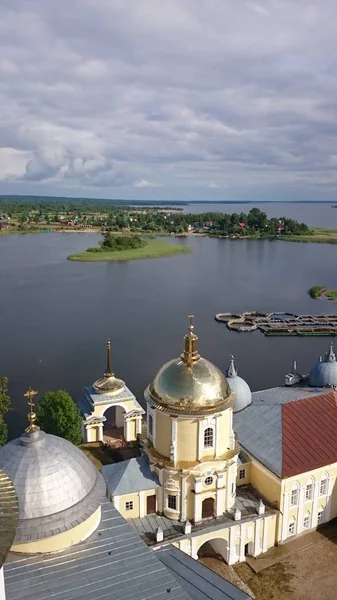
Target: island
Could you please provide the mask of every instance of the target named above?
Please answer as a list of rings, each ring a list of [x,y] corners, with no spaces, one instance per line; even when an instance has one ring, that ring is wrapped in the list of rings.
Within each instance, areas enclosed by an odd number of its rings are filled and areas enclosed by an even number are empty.
[[[145,202],[135,201],[130,204],[124,201],[86,199],[23,197],[11,197],[1,196],[0,201],[0,234],[22,233],[83,232],[109,232],[121,234],[168,236],[203,236],[234,240],[262,240],[296,242],[337,244],[337,229],[310,228],[305,224],[284,216],[268,218],[267,214],[255,206],[247,213],[239,212],[229,213],[209,211],[198,213],[188,212],[188,207],[173,203]]]
[[[311,297],[315,299],[324,298],[325,298],[331,301],[337,301],[337,290],[329,289],[323,286],[316,286],[318,285],[311,287],[309,291],[308,292]]]
[[[124,235],[112,234],[110,231],[103,234],[103,239],[97,247],[89,247],[86,251],[69,255],[67,258],[72,261],[91,262],[143,259],[164,257],[191,252],[191,248],[188,246],[174,244],[151,238],[144,239],[137,235]]]

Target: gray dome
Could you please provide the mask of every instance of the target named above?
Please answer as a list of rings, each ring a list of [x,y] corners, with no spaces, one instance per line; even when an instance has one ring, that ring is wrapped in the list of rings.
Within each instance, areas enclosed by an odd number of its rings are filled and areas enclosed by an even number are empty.
[[[316,364],[311,370],[309,376],[309,381],[310,385],[314,387],[318,387],[337,386],[337,365],[336,356],[333,350],[333,346],[332,341],[329,350],[325,354],[324,360],[320,359]]]
[[[104,496],[104,487],[101,476],[92,463],[83,452],[64,439],[39,430],[32,433],[25,433],[21,437],[10,442],[0,449],[0,466],[13,482],[19,500],[19,524],[15,541],[25,541],[46,538],[70,529],[78,525],[91,516],[100,505]]]
[[[235,367],[234,361],[234,357],[232,355],[229,367],[226,373],[227,381],[229,385],[231,390],[235,394],[234,398],[233,411],[238,412],[242,410],[251,404],[252,400],[252,396],[250,388],[244,379],[238,376],[237,371]]]

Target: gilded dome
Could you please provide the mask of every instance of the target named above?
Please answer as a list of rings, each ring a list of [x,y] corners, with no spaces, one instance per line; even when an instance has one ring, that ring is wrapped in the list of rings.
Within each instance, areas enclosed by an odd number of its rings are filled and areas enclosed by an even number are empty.
[[[185,351],[181,356],[165,363],[157,373],[153,381],[145,391],[145,397],[149,404],[163,410],[174,413],[185,413],[190,414],[211,413],[217,410],[221,410],[229,406],[231,401],[231,390],[222,372],[213,364],[199,355],[196,347],[197,337],[192,330],[194,325],[190,324],[189,332],[185,337]]]
[[[124,381],[120,379],[115,376],[111,369],[111,360],[110,356],[111,350],[111,344],[109,339],[107,342],[107,368],[105,372],[103,377],[97,380],[93,384],[93,388],[97,394],[114,394],[118,393],[123,389],[125,385]]]

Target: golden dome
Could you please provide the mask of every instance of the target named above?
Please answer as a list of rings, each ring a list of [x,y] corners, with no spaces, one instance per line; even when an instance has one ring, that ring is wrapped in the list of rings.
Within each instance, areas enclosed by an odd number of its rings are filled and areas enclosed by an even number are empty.
[[[103,377],[97,380],[93,383],[93,387],[96,393],[101,394],[110,394],[117,393],[121,391],[125,385],[124,381],[116,377],[111,370],[111,360],[110,358],[111,344],[109,339],[107,342],[107,368]]]
[[[181,413],[209,413],[226,408],[231,404],[231,393],[230,388],[222,372],[213,364],[199,355],[196,348],[197,336],[193,333],[194,327],[191,322],[189,332],[185,337],[185,351],[181,356],[168,362],[162,366],[145,392],[145,396],[150,405],[155,406],[159,409]]]

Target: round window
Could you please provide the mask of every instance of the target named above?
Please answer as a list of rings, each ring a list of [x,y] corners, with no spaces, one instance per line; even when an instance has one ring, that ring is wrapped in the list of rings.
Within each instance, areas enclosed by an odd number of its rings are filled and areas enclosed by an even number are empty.
[[[206,486],[208,486],[212,485],[213,481],[213,478],[209,476],[208,478],[207,476],[204,482]]]

